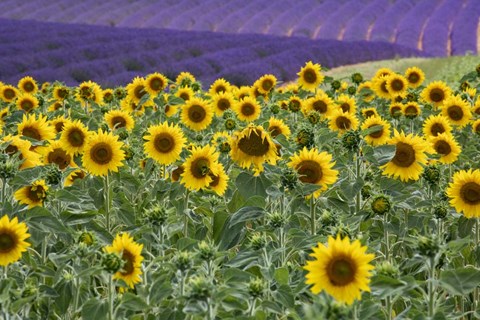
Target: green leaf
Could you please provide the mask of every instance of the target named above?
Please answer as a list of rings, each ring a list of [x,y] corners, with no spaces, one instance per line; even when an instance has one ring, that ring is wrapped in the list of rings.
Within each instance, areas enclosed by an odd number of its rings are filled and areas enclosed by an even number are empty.
[[[373,133],[380,132],[383,128],[383,126],[381,125],[374,125],[362,131],[361,130],[361,135],[364,136],[364,137]]]
[[[294,308],[295,304],[295,299],[290,287],[287,285],[281,285],[278,290],[274,292],[274,296],[284,307],[289,308]]]
[[[286,267],[282,267],[275,270],[274,275],[275,280],[280,284],[284,285],[288,285],[289,283],[289,272],[287,268]]]
[[[128,292],[123,295],[121,302],[121,307],[128,310],[139,311],[145,310],[149,308],[148,304],[140,297],[131,293]]]
[[[72,299],[73,295],[73,287],[72,282],[62,281],[61,282],[57,284],[55,288],[59,295],[60,296],[55,299],[54,298],[55,303],[63,315],[67,311]]]
[[[149,296],[149,300],[153,303],[157,304],[168,297],[173,291],[171,284],[168,279],[166,279],[162,278],[155,281],[152,285],[150,289]]]
[[[241,172],[236,179],[235,184],[237,186],[238,190],[243,197],[248,200],[248,198],[255,196],[261,196],[267,198],[267,193],[266,191],[268,187],[272,185],[272,182],[266,178],[263,174],[259,176],[254,176],[249,173],[245,172]]]
[[[85,319],[89,319],[102,320],[107,318],[108,308],[107,301],[105,300],[100,300],[97,298],[91,298],[83,305],[82,312],[82,318]]]
[[[382,299],[389,296],[393,296],[399,294],[406,288],[407,284],[406,282],[386,276],[382,275],[377,275],[372,278],[371,285],[372,294]]]
[[[452,270],[443,271],[440,276],[440,285],[444,288],[450,293],[454,295],[465,295],[471,293],[480,283],[480,270],[472,267],[465,267]]]
[[[221,236],[219,239],[219,245],[222,250],[230,249],[231,248],[240,242],[244,235],[244,230],[242,230],[246,221],[255,220],[263,217],[265,213],[264,209],[257,207],[251,207],[247,206],[242,208],[233,214],[228,217],[224,225]]]

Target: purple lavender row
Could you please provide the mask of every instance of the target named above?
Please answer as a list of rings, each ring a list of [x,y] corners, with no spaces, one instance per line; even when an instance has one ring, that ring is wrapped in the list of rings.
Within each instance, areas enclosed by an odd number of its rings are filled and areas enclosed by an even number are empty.
[[[275,18],[284,12],[288,12],[293,6],[294,8],[295,3],[291,1],[286,1],[278,2],[270,1],[269,3],[249,17],[245,17],[243,25],[240,27],[239,32],[242,33],[268,33],[268,29]]]
[[[468,0],[465,5],[460,11],[454,20],[451,32],[452,50],[451,55],[463,55],[467,53],[474,54],[479,53],[477,45],[480,36],[479,32],[480,14],[480,1],[476,0]]]
[[[344,3],[336,0],[325,0],[314,9],[308,13],[293,27],[292,34],[294,36],[305,36],[313,39],[316,32],[324,21],[340,7]]]
[[[390,5],[390,0],[376,0],[371,2],[367,5],[360,11],[354,16],[350,19],[346,25],[343,40],[358,40],[360,39],[369,40],[370,36],[371,29],[378,17],[382,16],[387,9]]]
[[[377,19],[371,31],[370,41],[381,41],[394,42],[398,31],[398,25],[401,19],[403,19],[405,14],[415,6],[416,0],[404,0],[402,1],[397,1],[390,6],[384,13],[384,14]]]
[[[309,0],[303,0],[301,1],[296,1],[294,6],[288,10],[276,16],[272,22],[268,29],[268,34],[283,35],[289,36],[293,34],[293,30],[301,19],[314,10],[319,6],[313,2]],[[315,19],[319,19],[318,15]]]

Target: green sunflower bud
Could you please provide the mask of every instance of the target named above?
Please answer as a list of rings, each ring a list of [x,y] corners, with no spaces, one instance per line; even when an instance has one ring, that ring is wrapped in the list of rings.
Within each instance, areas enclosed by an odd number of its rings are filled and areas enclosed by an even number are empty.
[[[187,251],[176,252],[178,253],[173,257],[173,262],[177,269],[181,271],[185,271],[189,269],[193,266],[194,258],[192,253]]]
[[[439,252],[440,248],[440,244],[438,240],[439,239],[432,235],[427,235],[429,236],[421,236],[417,237],[418,241],[416,249],[420,255],[427,257],[435,257],[435,255]]]
[[[298,175],[297,171],[292,168],[288,167],[282,169],[281,178],[280,176],[281,184],[285,189],[290,190],[294,190],[298,183]]]
[[[254,250],[259,250],[265,247],[267,243],[266,237],[257,232],[253,234],[252,235],[250,241],[250,247]]]
[[[225,120],[224,125],[225,129],[229,130],[233,130],[235,129],[237,125],[235,120],[230,118]]]
[[[201,259],[205,261],[209,261],[215,258],[217,252],[216,247],[212,244],[205,241],[201,241],[198,245],[198,254],[200,258]]]
[[[433,209],[433,213],[436,218],[439,219],[443,219],[447,216],[449,208],[448,204],[442,203],[441,204],[435,205]]]
[[[50,185],[58,185],[61,183],[62,177],[62,173],[59,169],[57,165],[52,165],[48,166],[46,171],[44,174],[46,183]]]
[[[278,114],[280,110],[280,106],[276,104],[272,104],[270,108],[270,112],[273,114]]]
[[[360,133],[359,131],[349,130],[342,137],[342,143],[344,147],[344,148],[352,152],[357,152],[359,149],[361,138]]]
[[[3,179],[7,180],[13,178],[16,174],[18,170],[18,166],[15,161],[14,161],[9,157],[5,154],[0,154],[0,177]]]
[[[159,205],[155,205],[144,213],[144,220],[150,224],[157,226],[161,226],[165,224],[169,216],[167,211],[164,207]]]
[[[368,199],[372,194],[372,186],[370,184],[366,184],[362,187],[361,191],[361,195],[363,199]]]
[[[308,121],[313,125],[318,124],[320,122],[321,118],[320,114],[316,111],[310,111],[306,116]]]
[[[388,197],[387,197],[383,195],[378,195],[372,200],[371,205],[371,209],[374,213],[379,215],[383,215],[389,212],[391,208],[391,203]]]
[[[400,275],[400,271],[399,268],[388,261],[384,261],[380,263],[375,267],[375,269],[377,274],[387,276],[392,278],[396,278]]]
[[[350,85],[347,89],[347,93],[351,95],[355,95],[357,90],[355,87],[351,86]]]
[[[186,289],[187,291],[187,296],[191,299],[201,300],[205,300],[211,296],[214,289],[214,284],[203,276],[194,276],[189,279]]]
[[[258,298],[262,297],[265,293],[267,287],[267,283],[262,279],[261,278],[257,278],[252,280],[248,283],[248,292],[252,298]]]
[[[477,73],[477,76],[480,77],[480,65],[479,63],[476,67],[476,69],[475,69]]]
[[[335,91],[341,88],[341,82],[337,80],[335,80],[331,82],[331,87],[333,91]]]
[[[322,214],[320,216],[320,223],[325,227],[332,226],[336,224],[337,224],[338,221],[336,216],[331,212],[327,210],[323,210]]]
[[[315,137],[314,133],[312,129],[305,126],[304,126],[297,132],[295,140],[297,145],[299,149],[303,149],[304,147],[311,148],[313,147],[315,143],[314,139]]]
[[[269,226],[273,229],[281,228],[285,226],[287,222],[287,218],[279,212],[274,212],[267,214],[267,222]]]
[[[104,253],[102,257],[101,264],[104,270],[112,274],[116,273],[117,272],[123,268],[124,262],[120,255],[116,253]]]
[[[351,78],[352,82],[356,84],[361,84],[359,83],[363,82],[363,77],[361,73],[353,73],[351,76]]]
[[[94,234],[90,232],[86,231],[85,231],[81,233],[78,239],[78,243],[82,243],[88,246],[92,246],[96,241]]]
[[[438,185],[441,176],[439,167],[436,165],[430,165],[425,168],[423,173],[422,174],[423,178],[431,185]]]

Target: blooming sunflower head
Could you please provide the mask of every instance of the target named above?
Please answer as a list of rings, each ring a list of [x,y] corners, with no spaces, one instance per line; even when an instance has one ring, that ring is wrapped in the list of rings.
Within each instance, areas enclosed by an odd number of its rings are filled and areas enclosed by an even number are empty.
[[[73,156],[68,151],[64,149],[63,144],[57,140],[53,140],[46,146],[36,148],[38,153],[43,156],[43,164],[53,164],[57,165],[60,170],[64,170],[69,166],[76,166],[73,160]]]
[[[225,111],[231,109],[235,102],[233,94],[230,92],[221,92],[221,93],[214,95],[212,101],[213,99],[213,105],[215,113],[218,116],[222,116]]]
[[[145,84],[145,79],[141,77],[136,77],[127,86],[126,85],[127,95],[134,103],[139,104],[140,100],[142,100],[143,97],[148,94]]]
[[[442,115],[448,118],[449,122],[459,127],[464,127],[469,123],[472,116],[469,104],[459,96],[452,95],[443,100],[443,104],[441,107]]]
[[[19,96],[16,101],[16,105],[19,110],[22,110],[26,112],[30,112],[39,106],[39,102],[37,98],[31,94],[25,93],[24,93],[20,95]]]
[[[8,144],[4,151],[7,155],[12,156],[16,156],[18,153],[18,158],[21,162],[19,170],[26,169],[38,166],[42,164],[41,157],[37,152],[31,151],[32,147],[31,142],[23,139],[19,136],[15,136],[7,135],[2,140]]]
[[[64,124],[63,130],[59,139],[67,151],[72,154],[78,154],[82,152],[86,144],[87,139],[89,134],[87,127],[79,120],[74,120],[76,121],[71,121]]]
[[[211,123],[213,119],[213,109],[209,101],[203,99],[197,98],[190,98],[182,108],[181,115],[181,121],[189,128],[195,131],[200,131],[206,129]]]
[[[273,138],[274,138],[281,134],[288,138],[291,134],[291,130],[290,129],[283,121],[283,120],[272,117],[269,120],[268,127],[268,131]]]
[[[10,85],[4,85],[0,86],[0,99],[8,103],[13,101],[17,98],[19,94],[18,90],[14,87]]]
[[[434,105],[434,107],[438,107],[442,105],[446,99],[450,97],[452,89],[443,81],[435,81],[430,83],[426,88],[422,90],[421,95],[422,100],[426,102]]]
[[[4,267],[19,260],[21,258],[23,251],[24,253],[31,244],[25,241],[30,237],[27,225],[23,222],[19,223],[17,217],[11,219],[5,214],[0,220],[0,266]]]
[[[452,127],[447,117],[444,116],[440,114],[438,115],[432,115],[427,118],[424,122],[423,127],[423,132],[425,136],[429,138],[431,137],[435,137],[439,134],[443,133],[450,134],[452,131]]]
[[[461,151],[460,145],[456,142],[455,138],[451,135],[446,133],[442,133],[430,139],[432,146],[436,153],[440,155],[439,162],[446,164],[450,164],[456,161]]]
[[[401,75],[394,73],[387,77],[386,82],[386,88],[389,93],[392,97],[403,96],[405,95],[407,91],[408,85],[407,79]]]
[[[358,127],[358,120],[355,115],[348,112],[344,112],[341,108],[333,111],[329,119],[329,127],[332,131],[336,131],[340,135],[344,133],[349,130],[356,130]]]
[[[221,93],[230,92],[231,90],[231,85],[229,82],[222,78],[215,80],[211,85],[209,91],[210,96],[214,96],[217,94]]]
[[[144,136],[145,141],[144,146],[145,153],[160,164],[168,165],[176,161],[180,158],[180,154],[184,147],[186,142],[182,129],[176,125],[171,125],[166,122],[159,125],[153,125],[148,128],[148,134]]]
[[[234,110],[237,115],[238,119],[245,121],[253,121],[259,118],[261,113],[261,108],[255,98],[251,97],[246,97],[241,100],[237,102],[233,105],[232,110]]]
[[[39,115],[37,120],[36,114],[31,114],[29,115],[23,114],[22,122],[17,125],[18,134],[32,139],[38,141],[49,140],[55,138],[56,133],[54,128],[47,122],[47,117],[45,116]]]
[[[117,172],[119,167],[123,166],[123,161],[125,158],[125,153],[122,149],[123,143],[117,140],[119,138],[111,133],[106,133],[100,130],[98,132],[90,134],[86,142],[82,159],[83,166],[90,174],[98,176],[105,176],[110,172]]]
[[[18,85],[19,90],[22,92],[34,95],[38,90],[38,85],[36,81],[31,77],[30,76],[26,76],[19,80]]]
[[[26,205],[30,208],[37,206],[43,206],[44,201],[47,197],[47,193],[48,187],[45,182],[45,180],[37,180],[32,183],[17,190],[14,194],[14,198],[21,203]]]
[[[403,104],[403,113],[407,118],[412,119],[416,118],[421,114],[421,110],[419,104],[416,102],[413,101]]]
[[[168,84],[168,80],[164,75],[157,72],[156,72],[147,76],[145,80],[145,89],[150,95],[154,97],[159,95],[159,93],[163,91],[167,86]]]
[[[324,77],[321,72],[321,68],[320,64],[315,64],[310,61],[305,64],[305,66],[301,68],[300,72],[298,74],[298,84],[303,88],[310,91],[314,91],[323,81]]]
[[[305,100],[303,104],[302,112],[307,115],[311,111],[315,111],[319,113],[324,118],[330,116],[333,109],[334,104],[332,99],[328,95],[322,91],[320,91],[314,96]]]
[[[260,93],[265,94],[267,94],[274,89],[277,83],[277,80],[275,76],[271,74],[265,74],[257,80],[255,81],[254,85]]]
[[[135,123],[133,117],[127,112],[123,110],[111,110],[106,113],[105,112],[104,118],[108,126],[111,130],[119,129],[120,128],[124,128],[128,131],[131,131],[133,128]]]
[[[416,67],[409,67],[405,72],[405,77],[408,83],[408,86],[412,88],[416,88],[420,86],[423,82],[425,79],[425,75],[423,71],[420,68]]]
[[[461,212],[468,218],[480,218],[480,169],[473,170],[471,169],[467,171],[463,170],[456,172],[453,176],[453,180],[449,185],[446,191],[447,195],[450,199],[450,205],[454,207],[457,212]]]
[[[212,181],[212,176],[218,175],[221,168],[218,162],[219,155],[216,151],[214,146],[209,145],[202,147],[193,147],[190,156],[188,157],[183,165],[184,171],[181,175],[182,180],[181,180],[187,189],[197,191],[203,188],[207,188]]]
[[[356,104],[355,99],[346,94],[340,94],[337,99],[336,102],[338,106],[343,112],[350,113],[354,115],[356,114],[357,107]]]
[[[385,120],[380,117],[374,116],[367,118],[364,122],[361,127],[362,130],[366,130],[370,129],[374,130],[373,132],[366,134],[364,138],[366,142],[373,146],[376,146],[385,144],[389,141],[391,133],[391,127],[389,122]]]

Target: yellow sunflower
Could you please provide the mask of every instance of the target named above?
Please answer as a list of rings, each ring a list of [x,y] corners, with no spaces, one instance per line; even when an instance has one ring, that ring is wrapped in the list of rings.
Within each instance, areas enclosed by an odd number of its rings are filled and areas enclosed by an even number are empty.
[[[361,110],[361,112],[364,118],[366,119],[370,117],[378,117],[379,115],[377,109],[373,107],[369,107]]]
[[[107,124],[111,130],[114,130],[120,128],[124,128],[128,131],[131,131],[133,128],[135,123],[133,117],[127,112],[123,110],[110,110],[109,112],[105,113],[104,118]]]
[[[397,74],[394,73],[387,77],[386,82],[386,88],[390,95],[390,96],[394,97],[401,96],[403,97],[407,93],[408,83],[406,78],[401,75]]]
[[[52,112],[62,109],[63,107],[62,103],[58,101],[54,101],[54,102],[50,104],[47,110],[48,112]]]
[[[469,104],[459,96],[452,95],[445,99],[441,107],[442,115],[448,118],[449,122],[459,127],[463,127],[467,125],[470,121],[472,116]]]
[[[446,164],[450,164],[454,162],[458,159],[459,154],[461,153],[461,149],[458,143],[457,143],[452,135],[446,133],[442,133],[430,139],[432,146],[436,153],[440,155],[439,162]]]
[[[410,134],[406,135],[402,132],[400,133],[396,130],[394,130],[394,135],[389,144],[396,146],[396,152],[392,159],[386,164],[380,167],[383,171],[383,174],[396,178],[398,178],[403,181],[413,180],[415,181],[419,179],[423,169],[422,165],[427,164],[427,156],[425,152],[430,148],[429,144],[421,137]]]
[[[18,136],[13,136],[9,135],[2,138],[2,140],[8,144],[4,152],[10,156],[12,156],[18,153],[19,158],[22,162],[19,168],[21,170],[30,168],[42,165],[41,157],[37,152],[31,151],[32,145],[29,141],[23,139]]]
[[[226,190],[228,186],[229,177],[221,163],[218,163],[218,167],[216,172],[210,172],[209,174],[212,180],[211,181],[208,186],[208,189],[214,191],[217,195],[222,196],[224,195]]]
[[[200,131],[206,129],[211,123],[213,119],[213,109],[209,101],[198,98],[190,98],[182,108],[181,115],[181,121],[189,128],[195,131]]]
[[[30,245],[30,243],[24,241],[30,237],[27,225],[23,222],[19,223],[17,217],[10,220],[8,216],[4,215],[0,220],[0,266],[6,267],[6,266],[17,261],[21,258],[23,252],[25,252]]]
[[[275,76],[271,74],[265,74],[257,80],[255,81],[254,85],[260,93],[265,94],[267,94],[272,91],[275,87],[277,83],[277,80]]]
[[[404,105],[401,103],[391,103],[389,107],[389,113],[392,118],[398,119],[403,113]]]
[[[175,96],[180,98],[184,100],[184,101],[188,101],[193,98],[195,97],[195,93],[192,88],[188,87],[180,87],[174,94]]]
[[[71,122],[72,121],[66,118],[62,115],[63,116],[59,116],[49,121],[50,126],[54,128],[57,134],[62,132],[64,128],[67,123]]]
[[[131,101],[137,104],[139,104],[140,100],[148,93],[146,89],[145,83],[145,79],[141,77],[135,77],[132,81],[131,83],[130,83],[126,86],[127,94]]]
[[[0,120],[1,122],[5,122],[6,117],[9,115],[9,109],[10,108],[6,107],[2,109],[0,109]]]
[[[434,107],[438,107],[442,105],[445,100],[452,94],[451,89],[445,82],[441,81],[434,81],[429,84],[426,88],[422,90],[421,95],[422,100],[426,102],[434,105]]]
[[[13,86],[9,85],[4,85],[0,87],[0,99],[8,103],[13,101],[18,97],[19,93],[17,89]]]
[[[364,82],[360,83],[357,89],[357,96],[361,98],[364,102],[371,102],[375,97],[374,93],[372,89],[372,82],[370,81],[366,81]]]
[[[231,109],[235,103],[234,97],[232,93],[230,92],[222,92],[217,94],[212,98],[213,102],[213,106],[215,113],[217,116],[221,116],[225,111]]]
[[[190,155],[183,164],[184,170],[182,174],[181,173],[182,183],[188,189],[197,191],[203,188],[207,188],[212,181],[212,175],[214,176],[219,174],[221,168],[218,162],[219,155],[213,146],[207,145],[203,147],[193,146]]]
[[[37,119],[35,114],[28,115],[24,114],[22,120],[22,122],[17,125],[18,134],[38,141],[49,140],[54,139],[56,135],[54,128],[50,126],[46,116],[39,115]]]
[[[373,80],[383,77],[389,76],[395,73],[394,71],[388,68],[384,67],[380,68],[375,72],[375,73],[372,79]]]
[[[89,132],[86,126],[79,120],[76,120],[65,123],[59,140],[60,140],[66,150],[71,154],[78,154],[83,152]]]
[[[472,124],[472,129],[473,133],[480,134],[480,119],[475,120]]]
[[[232,106],[232,110],[237,114],[238,119],[245,121],[253,121],[259,118],[261,113],[261,107],[257,101],[252,97],[245,97],[245,98],[237,102]]]
[[[304,183],[315,184],[321,187],[312,194],[315,198],[319,197],[321,193],[327,189],[329,185],[333,184],[337,181],[339,172],[331,168],[336,164],[332,159],[332,155],[326,152],[320,152],[315,148],[308,150],[305,146],[304,149],[294,154],[290,159],[288,166],[296,170],[299,176],[299,180]]]
[[[215,96],[217,94],[221,93],[230,92],[231,88],[231,84],[229,82],[222,78],[218,78],[220,79],[216,79],[211,85],[209,89],[209,93],[211,97]]]
[[[417,88],[418,87],[422,84],[425,79],[425,75],[423,71],[420,68],[416,67],[409,67],[405,72],[405,77],[407,80],[409,87],[413,88]]]
[[[424,122],[423,127],[423,132],[425,136],[429,138],[432,137],[436,137],[437,135],[442,133],[451,134],[452,130],[452,127],[447,117],[444,116],[440,114],[438,115],[432,115],[427,118]]]
[[[123,161],[125,157],[125,152],[122,150],[123,142],[118,141],[118,137],[110,133],[106,133],[100,130],[96,133],[91,133],[88,137],[84,150],[82,158],[82,162],[85,169],[91,174],[97,176],[106,176],[110,171],[117,172],[119,167],[123,166]]]
[[[74,170],[68,174],[69,175],[65,178],[64,185],[66,187],[72,186],[76,180],[80,180],[84,179],[87,175],[86,171],[85,171],[81,169],[76,169]]]
[[[141,282],[142,269],[141,264],[144,258],[141,254],[144,245],[136,243],[128,233],[124,233],[120,234],[117,234],[111,246],[105,246],[105,251],[108,253],[115,253],[121,256],[121,257],[124,262],[123,268],[113,275],[113,279],[121,280],[125,282],[130,288],[134,288],[134,285]]]
[[[389,122],[383,119],[379,116],[371,116],[365,120],[361,127],[361,130],[366,130],[375,126],[380,126],[379,130],[375,132],[366,135],[364,138],[367,143],[373,146],[376,146],[385,144],[389,141],[391,133],[391,127]]]
[[[281,134],[285,136],[287,138],[291,135],[291,131],[289,127],[287,126],[283,120],[276,118],[272,117],[269,119],[268,126],[268,131],[273,138],[274,138]]]
[[[16,105],[19,110],[22,110],[28,113],[29,112],[33,110],[39,106],[39,102],[37,98],[36,97],[32,95],[27,93],[22,93],[24,94],[20,94],[16,101]]]
[[[344,94],[340,94],[336,100],[336,102],[339,108],[341,108],[343,112],[347,112],[355,116],[357,108],[356,103],[354,98],[349,96],[349,95]]]
[[[309,91],[313,91],[323,82],[324,78],[321,72],[321,64],[313,64],[310,60],[305,66],[301,68],[300,72],[298,74],[298,85],[304,89]]]
[[[177,85],[182,86],[191,86],[196,80],[195,76],[188,72],[180,72],[182,73],[178,74],[175,81]]]
[[[312,284],[311,290],[313,294],[317,294],[324,290],[335,299],[350,305],[356,300],[361,300],[361,292],[364,291],[370,292],[369,283],[370,283],[371,271],[375,267],[369,263],[375,258],[374,254],[366,254],[367,247],[361,245],[360,240],[355,240],[352,244],[348,237],[341,239],[339,234],[336,239],[330,236],[328,238],[328,246],[318,243],[318,246],[313,248],[313,252],[309,255],[315,259],[308,261],[304,269],[308,271],[306,278],[306,284]]]
[[[329,127],[332,131],[336,131],[340,135],[350,130],[356,130],[358,126],[358,119],[352,114],[348,112],[344,112],[340,109],[338,109],[333,111],[329,119]]]
[[[143,137],[146,141],[144,144],[144,150],[147,155],[156,161],[161,164],[168,165],[178,160],[187,140],[186,139],[181,128],[176,125],[170,125],[166,122],[159,125],[150,126],[148,129],[148,134]]]
[[[412,119],[417,117],[421,114],[421,110],[419,105],[417,102],[411,101],[412,102],[407,102],[407,103],[403,105],[403,110],[402,108],[403,113],[407,118]]]
[[[145,89],[152,97],[156,97],[157,96],[166,88],[168,84],[168,80],[164,75],[157,72],[156,72],[147,76],[145,80]]]
[[[42,155],[44,164],[50,164],[52,163],[57,165],[60,170],[64,170],[69,166],[75,166],[72,154],[68,153],[64,148],[62,143],[57,140],[52,140],[48,146],[39,147],[36,149],[39,154]]]
[[[102,92],[102,105],[108,105],[113,102],[115,98],[113,89],[107,88],[109,89],[104,89]]]
[[[66,87],[62,85],[56,85],[53,89],[53,98],[56,100],[61,102],[68,98],[70,92],[69,88]]]
[[[232,138],[231,142],[231,150],[230,154],[232,159],[238,163],[242,168],[249,168],[253,165],[255,168],[257,174],[263,171],[263,163],[267,162],[271,164],[275,164],[277,160],[277,149],[270,136],[261,126],[255,126],[251,124],[240,132],[236,132]]]
[[[247,86],[242,86],[237,90],[236,90],[233,92],[235,97],[238,99],[236,100],[241,100],[246,97],[253,96],[251,93],[251,87]]]
[[[387,83],[389,76],[380,76],[382,77],[374,78],[372,81],[372,89],[373,91],[378,97],[386,99],[391,99],[391,95],[387,87]]]
[[[20,91],[25,93],[34,94],[38,91],[38,86],[36,82],[32,77],[28,76],[26,76],[19,80],[18,85],[17,85]]]
[[[311,111],[317,111],[321,116],[325,118],[330,116],[333,109],[334,103],[332,99],[323,91],[319,90],[316,95],[305,100],[303,104],[302,112],[306,115]]]
[[[47,196],[48,187],[45,182],[45,180],[36,180],[31,185],[25,186],[21,188],[14,193],[14,198],[21,203],[27,205],[29,209],[38,206],[43,206],[44,201]]]
[[[457,212],[462,212],[466,218],[480,218],[480,170],[477,169],[473,170],[471,169],[467,171],[463,170],[457,172],[453,175],[453,179],[446,191],[447,196],[450,198],[450,205],[454,207]]]
[[[84,81],[76,88],[76,92],[75,96],[77,101],[81,103],[82,107],[89,103],[101,104],[103,97],[103,92],[101,88],[97,83],[90,81]]]

